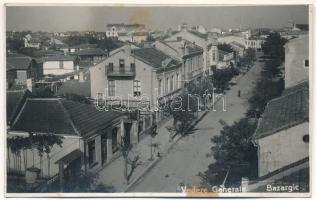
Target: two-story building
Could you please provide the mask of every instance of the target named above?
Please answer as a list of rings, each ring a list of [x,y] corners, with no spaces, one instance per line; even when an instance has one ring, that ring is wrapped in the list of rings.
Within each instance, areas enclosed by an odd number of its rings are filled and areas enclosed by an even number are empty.
[[[171,57],[177,60],[181,61],[182,65],[183,76],[183,80],[181,81],[188,82],[200,80],[203,75],[204,71],[203,64],[203,49],[193,43],[183,39],[180,40],[176,40],[172,41],[171,40],[165,41],[157,41],[152,45],[156,48],[167,54]]]
[[[91,86],[91,98],[96,99],[105,98],[108,107],[118,106],[122,109],[133,109],[140,110],[143,105],[146,109],[155,110],[159,96],[168,96],[178,91],[182,86],[183,72],[181,66],[181,62],[174,59],[156,48],[145,48],[131,49],[129,45],[126,45],[125,48],[118,51],[110,56],[102,62],[90,68]],[[140,119],[140,131],[144,130],[152,124],[153,117],[145,116]]]
[[[208,34],[204,34],[196,31],[188,30],[187,31],[186,29],[179,32],[177,32],[171,36],[165,39],[165,41],[172,41],[179,40],[177,41],[184,39],[202,48],[203,50],[203,71],[206,72],[211,72],[210,67],[209,62],[210,64],[209,57],[208,46],[211,44],[216,44],[216,42],[215,38],[214,38]]]

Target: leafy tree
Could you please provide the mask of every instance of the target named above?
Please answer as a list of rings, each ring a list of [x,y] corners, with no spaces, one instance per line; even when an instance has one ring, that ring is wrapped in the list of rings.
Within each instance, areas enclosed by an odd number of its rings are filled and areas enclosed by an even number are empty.
[[[217,47],[218,47],[218,49],[223,51],[231,53],[232,52],[234,52],[233,48],[231,47],[232,46],[226,43],[219,43]]]
[[[213,70],[213,74],[212,77],[214,88],[216,88],[216,91],[219,92],[224,92],[224,90],[228,89],[229,82],[233,77],[233,76],[237,74],[237,73],[233,67],[229,67],[231,68],[219,69],[217,69]]]
[[[24,47],[24,41],[21,39],[16,38],[10,39],[12,38],[7,38],[6,41],[6,47],[7,51],[10,50],[10,51],[14,51],[19,52],[21,49],[22,48]]]
[[[257,124],[253,122],[247,118],[243,118],[230,126],[224,126],[222,130],[218,136],[214,136],[211,140],[215,145],[211,148],[216,163],[210,165],[207,171],[201,176],[210,184],[216,184],[218,185],[222,183],[224,177],[228,170],[235,171],[233,172],[239,171],[236,173],[232,173],[231,183],[238,183],[243,176],[251,176],[255,177],[257,173],[256,171],[257,161],[257,151],[256,147],[252,144],[251,138],[256,128]]]
[[[196,113],[198,110],[198,97],[191,93],[188,89],[189,88],[185,88],[182,92],[182,93],[175,97],[172,101],[168,107],[168,112],[172,115],[174,120],[173,124],[177,134],[181,134],[183,135],[188,133],[190,126],[192,122],[196,117]]]
[[[284,51],[284,46],[287,41],[284,37],[283,39],[280,34],[276,32],[272,32],[274,33],[270,33],[266,40],[262,45],[262,49],[265,55],[267,55],[271,57],[271,58],[275,58],[279,59],[284,60],[284,55],[285,49]]]

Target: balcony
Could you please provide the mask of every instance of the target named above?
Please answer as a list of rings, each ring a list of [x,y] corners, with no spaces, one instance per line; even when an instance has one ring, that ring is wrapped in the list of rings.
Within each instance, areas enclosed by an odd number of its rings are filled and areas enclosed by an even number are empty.
[[[110,77],[115,78],[113,77],[131,78],[135,77],[136,73],[135,74],[135,69],[129,69],[117,67],[109,67],[108,65],[107,70],[107,76]]]

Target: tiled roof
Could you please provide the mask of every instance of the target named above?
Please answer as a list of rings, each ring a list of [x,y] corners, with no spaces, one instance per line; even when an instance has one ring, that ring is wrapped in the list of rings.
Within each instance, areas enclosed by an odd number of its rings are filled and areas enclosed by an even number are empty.
[[[32,59],[33,58],[26,56],[22,55],[20,56],[8,56],[6,60],[6,70],[27,70],[30,66]]]
[[[10,124],[14,119],[24,103],[27,97],[28,97],[31,95],[30,91],[26,90],[16,90],[10,91],[10,90],[6,92],[6,109],[7,123]]]
[[[80,45],[76,45],[69,47],[72,48],[86,49],[89,48],[96,48],[97,46],[97,44],[78,44]]]
[[[89,133],[94,133],[107,127],[111,121],[123,115],[123,113],[112,111],[99,111],[92,105],[84,104],[72,101],[61,99],[49,99],[28,99],[27,100],[17,120],[12,126],[12,130],[15,131],[40,132],[45,133],[52,133],[60,135],[71,135],[88,136]]]
[[[309,99],[308,82],[306,82],[285,90],[281,97],[272,100],[268,103],[266,108],[263,114],[261,119],[259,121],[257,129],[254,135],[254,138],[257,139],[265,137],[273,134],[282,130],[286,129],[304,122],[309,120]]]
[[[37,50],[39,51],[34,51],[33,54],[33,56],[38,57],[54,56],[58,55],[62,55],[65,54],[61,51],[49,50]]]
[[[58,55],[54,56],[50,56],[43,59],[46,61],[73,61],[75,60],[75,56],[69,56]]]
[[[88,49],[83,49],[72,54],[75,54],[73,55],[83,56],[88,55],[86,56],[92,55],[103,56],[108,54],[103,50],[99,48],[90,48]]]
[[[158,50],[154,48],[142,48],[138,49],[134,49],[133,52],[134,55],[141,60],[142,60],[149,64],[155,68],[159,68],[162,67],[162,62],[166,60],[166,59],[170,59],[173,61],[169,63],[172,64],[178,64],[177,61],[176,61],[169,56]]]

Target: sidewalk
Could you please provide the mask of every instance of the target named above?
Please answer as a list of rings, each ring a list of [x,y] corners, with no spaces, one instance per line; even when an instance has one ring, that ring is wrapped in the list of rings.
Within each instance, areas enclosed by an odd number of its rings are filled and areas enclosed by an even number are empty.
[[[123,192],[127,190],[143,177],[163,156],[167,154],[172,147],[181,137],[181,135],[177,135],[169,142],[170,134],[166,128],[173,125],[173,121],[171,117],[170,120],[167,121],[159,127],[157,129],[157,135],[153,138],[149,135],[144,136],[140,142],[132,148],[131,152],[129,153],[129,157],[133,158],[138,155],[140,157],[139,164],[135,169],[133,173],[130,178],[128,186],[125,182],[124,177],[124,161],[122,155],[107,166],[98,172],[98,178],[97,183],[101,183],[107,186],[112,186],[115,188],[115,192]],[[193,127],[208,111],[198,112],[198,118],[192,123]],[[150,145],[151,143],[156,145],[158,147],[153,147],[153,155],[151,160],[151,156]],[[158,151],[161,157],[157,156]],[[128,172],[132,171],[128,168]]]
[[[99,172],[98,182],[103,184],[106,186],[113,186],[117,192],[126,192],[130,190],[135,184],[149,172],[151,168],[155,166],[169,151],[177,142],[178,140],[182,138],[181,135],[176,135],[171,142],[170,140],[170,134],[166,128],[173,125],[172,117],[157,128],[157,135],[153,138],[149,135],[144,136],[137,145],[134,146],[129,154],[131,158],[138,156],[140,157],[139,161],[140,163],[135,169],[129,180],[129,184],[126,184],[124,178],[124,161],[122,155],[107,166],[101,170]],[[191,126],[194,127],[209,111],[203,111],[198,113],[197,119],[193,121]],[[151,158],[150,144],[156,144],[157,148],[153,148],[153,159],[149,159]],[[238,82],[243,78],[245,74],[241,74],[234,78]],[[230,95],[236,96],[236,93]],[[159,151],[160,157],[157,156]],[[245,98],[246,94],[241,98]],[[130,172],[131,168],[127,170]]]

